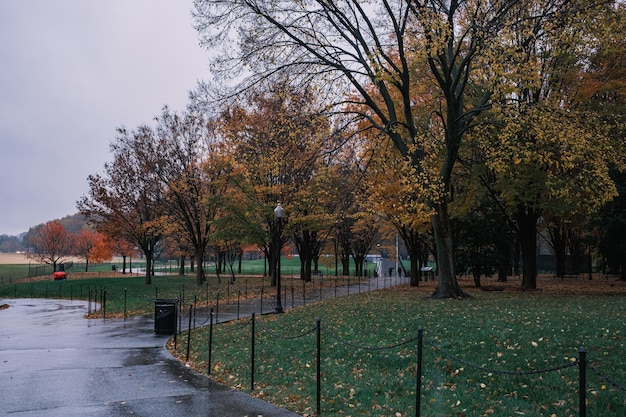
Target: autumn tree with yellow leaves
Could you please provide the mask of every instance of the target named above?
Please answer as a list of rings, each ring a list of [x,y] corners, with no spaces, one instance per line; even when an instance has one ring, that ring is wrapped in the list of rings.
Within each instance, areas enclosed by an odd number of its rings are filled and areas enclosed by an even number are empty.
[[[295,82],[315,80],[326,87],[323,94],[328,99],[328,107],[338,112],[350,112],[349,107],[369,108],[367,113],[351,113],[356,118],[366,118],[379,130],[387,135],[402,156],[408,159],[416,177],[428,180],[432,188],[430,205],[433,211],[432,221],[436,244],[439,284],[433,298],[464,297],[454,274],[452,231],[449,224],[452,177],[459,150],[464,145],[467,133],[477,124],[478,118],[492,103],[493,94],[510,69],[503,61],[504,55],[514,52],[506,36],[517,31],[522,38],[529,35],[516,30],[520,23],[527,21],[540,28],[555,24],[554,15],[568,14],[580,17],[593,8],[588,1],[482,0],[401,0],[374,4],[349,1],[276,1],[252,0],[215,2],[202,0],[196,3],[195,17],[203,45],[215,49],[214,72],[217,82],[203,85],[197,93],[201,98],[231,97],[279,74],[289,74]],[[424,59],[440,96],[440,106],[432,109],[426,125],[422,125],[414,107],[413,63]],[[423,133],[436,139],[438,158],[436,179],[425,174],[424,158],[430,150],[423,148]],[[228,80],[235,80],[233,89],[216,88]]]
[[[498,95],[497,105],[490,111],[491,123],[475,131],[475,136],[487,158],[487,164],[495,175],[494,189],[498,192],[499,200],[514,223],[521,249],[523,262],[522,289],[533,289],[537,287],[537,227],[539,219],[568,219],[571,224],[577,216],[588,214],[616,196],[615,186],[609,175],[609,167],[618,161],[619,155],[609,134],[611,126],[595,112],[584,109],[572,100],[575,91],[586,88],[580,81],[585,79],[589,54],[598,44],[598,38],[591,35],[603,21],[603,17],[611,8],[588,8],[585,19],[568,9],[558,10],[535,2],[543,14],[552,13],[552,21],[541,26],[535,25],[532,19],[519,19],[518,25],[501,41],[515,52],[502,61],[508,78],[494,92]],[[527,16],[527,10],[519,10],[520,16]]]
[[[237,175],[232,177],[231,185],[241,198],[240,207],[231,207],[233,214],[249,225],[249,230],[270,261],[270,275],[274,277],[280,251],[290,236],[295,239],[302,264],[302,279],[310,279],[311,263],[318,257],[323,245],[324,231],[328,221],[328,212],[324,206],[325,194],[319,187],[324,158],[330,157],[331,149],[328,122],[318,111],[318,103],[313,90],[293,88],[285,79],[256,88],[246,99],[227,108],[222,115],[221,134],[227,144]],[[272,245],[273,237],[278,231],[278,223],[273,210],[280,202],[286,211],[286,216],[281,226],[283,230],[278,249]]]

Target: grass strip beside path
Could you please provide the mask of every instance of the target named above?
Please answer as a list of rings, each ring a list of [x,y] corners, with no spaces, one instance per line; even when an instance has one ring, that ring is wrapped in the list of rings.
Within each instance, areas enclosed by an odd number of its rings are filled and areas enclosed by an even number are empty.
[[[319,316],[322,327],[322,410],[324,416],[415,416],[416,362],[416,343],[401,344],[416,337],[418,326],[423,326],[425,341],[422,390],[422,416],[578,416],[578,366],[547,373],[532,373],[576,362],[580,345],[588,348],[587,361],[621,383],[626,383],[626,301],[624,283],[596,283],[596,290],[577,289],[589,283],[571,282],[572,289],[560,295],[551,290],[524,293],[514,290],[487,292],[467,288],[475,298],[466,301],[428,300],[433,285],[399,288],[329,300],[289,311],[285,315],[257,317],[255,390],[250,392],[250,373],[251,327],[247,319],[214,327],[211,375],[220,381],[303,415],[313,415],[315,408],[315,369],[316,345],[314,327]],[[587,416],[626,416],[626,394],[588,371],[587,376]],[[192,331],[190,366],[203,373],[207,371],[207,332],[205,328]],[[175,355],[185,359],[186,338],[183,334]],[[598,295],[597,286],[614,291],[617,295]],[[503,372],[485,372],[469,367],[466,363]],[[513,375],[507,372],[529,371],[524,375]],[[442,350],[452,353],[454,360],[443,354]]]

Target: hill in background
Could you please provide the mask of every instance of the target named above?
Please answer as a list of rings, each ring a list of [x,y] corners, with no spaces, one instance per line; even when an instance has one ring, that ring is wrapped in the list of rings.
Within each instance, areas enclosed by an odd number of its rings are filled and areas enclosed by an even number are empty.
[[[24,242],[28,241],[28,236],[33,233],[34,229],[41,225],[31,226],[29,231],[22,233],[18,236],[0,235],[0,253],[13,253],[25,250]],[[77,213],[72,215],[69,215],[58,220],[65,228],[69,234],[76,233],[87,227],[88,221],[83,215]]]

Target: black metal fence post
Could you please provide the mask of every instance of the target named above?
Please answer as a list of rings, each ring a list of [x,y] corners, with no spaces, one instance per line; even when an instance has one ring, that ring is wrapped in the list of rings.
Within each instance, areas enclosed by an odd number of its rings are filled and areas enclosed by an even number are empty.
[[[214,323],[213,314],[213,306],[210,310],[209,322],[208,353],[208,359],[207,375],[211,375],[212,346],[213,328],[213,321]]]
[[[415,413],[415,417],[420,417],[421,410],[421,380],[422,376],[423,344],[423,327],[419,325],[418,330],[418,340],[417,353],[416,386]]]
[[[103,288],[102,293],[102,300],[103,316],[103,320],[106,320],[106,295],[107,291],[106,288]]]
[[[174,349],[177,349],[177,338],[179,331],[181,328],[180,320],[182,315],[180,314],[181,306],[180,299],[176,297],[175,301],[175,305],[174,310],[175,311],[174,324],[175,329],[174,330]]]
[[[175,333],[176,334],[180,332],[182,332],[182,307],[183,304],[181,298],[181,294],[179,294],[177,306],[177,327]]]
[[[216,295],[216,300],[215,315],[215,319],[216,323],[218,321],[219,313],[219,304],[220,296],[219,291]]]
[[[586,417],[586,348],[582,346],[579,349],[579,359],[578,363],[579,367],[579,417]]]
[[[124,319],[128,318],[127,317],[127,288],[125,288],[124,291]]]
[[[189,314],[188,331],[187,340],[186,357],[186,361],[190,360],[189,359],[190,350],[191,338],[192,315],[193,308],[193,304],[190,304],[189,309]]]
[[[316,357],[316,414],[317,416],[321,415],[321,318],[317,318],[316,323],[316,336],[317,340]]]
[[[255,312],[252,312],[251,321],[251,363],[250,386],[250,390],[252,391],[254,390],[255,376]]]

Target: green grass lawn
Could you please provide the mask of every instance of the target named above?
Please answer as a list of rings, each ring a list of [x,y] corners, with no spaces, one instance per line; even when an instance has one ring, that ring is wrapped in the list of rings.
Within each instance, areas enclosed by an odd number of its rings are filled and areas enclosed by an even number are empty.
[[[251,326],[239,322],[214,327],[211,375],[223,382],[301,414],[310,415],[315,412],[316,318],[321,318],[322,334],[322,412],[324,416],[415,416],[416,368],[416,339],[418,326],[424,327],[424,349],[421,416],[578,416],[578,367],[575,363],[580,345],[588,349],[587,359],[594,368],[605,373],[623,386],[626,382],[626,298],[622,295],[560,295],[535,293],[477,292],[475,298],[463,301],[427,300],[428,290],[402,288],[331,300],[291,311],[281,316],[257,317],[255,391],[250,391]],[[626,393],[587,369],[587,416],[626,416]],[[193,331],[191,363],[198,370],[207,373],[207,329]],[[576,365],[548,373],[539,371],[570,365]],[[184,358],[184,343],[178,346],[178,356]],[[509,372],[527,371],[525,375],[514,375]],[[472,366],[488,368],[487,372]]]
[[[91,314],[91,318],[101,317],[105,312],[108,317],[116,317],[154,313],[154,299],[179,299],[183,307],[193,303],[197,306],[214,306],[218,303],[234,302],[248,298],[262,297],[271,299],[276,289],[270,285],[270,277],[261,275],[246,276],[237,274],[234,283],[230,279],[230,275],[223,275],[219,278],[214,275],[208,275],[205,285],[197,286],[193,275],[153,275],[151,285],[145,285],[145,276],[136,274],[123,275],[118,272],[113,278],[110,265],[108,269],[94,269],[88,277],[82,278],[83,273],[69,272],[67,280],[55,281],[51,276],[32,279],[24,278],[0,286],[0,298],[43,298],[92,300],[102,304],[104,291],[106,290],[106,309],[101,309]],[[293,294],[301,299],[303,293],[309,300],[318,296],[320,287],[334,287],[356,282],[356,278],[327,276],[322,278],[318,277],[312,282],[305,283],[299,279],[299,275],[286,273],[291,266],[288,262],[282,276],[283,288],[286,292],[285,305],[289,307],[289,298]]]
[[[0,264],[0,294],[2,294],[2,287],[27,282],[45,279],[52,280],[52,266],[43,264]],[[237,264],[233,265],[235,277],[244,277],[267,275],[267,267],[264,259],[242,261],[241,272],[238,272]],[[290,257],[284,256],[281,261],[281,273],[287,279],[300,276],[300,261],[298,257]],[[120,262],[109,262],[98,264],[89,264],[87,269],[92,275],[97,272],[97,278],[106,278],[112,275],[112,266],[115,265],[118,273],[122,271],[122,266]],[[179,271],[177,264],[173,262],[157,262],[154,266],[156,274],[164,273],[175,277]],[[85,263],[75,262],[64,268],[70,277],[82,277],[86,268]],[[132,265],[133,275],[144,276],[145,261],[127,262],[126,273]],[[326,265],[320,264],[319,271],[324,277],[335,277],[335,265]],[[210,280],[217,275],[213,265],[207,264],[205,271]],[[225,280],[231,276],[231,270],[227,267],[225,272],[220,273]],[[375,265],[369,264],[368,271],[370,277],[374,275]],[[191,277],[194,273],[187,264],[185,274]],[[354,271],[354,263],[351,263],[351,270]]]

